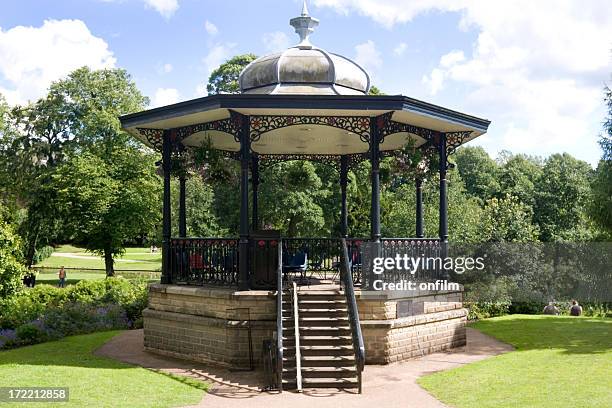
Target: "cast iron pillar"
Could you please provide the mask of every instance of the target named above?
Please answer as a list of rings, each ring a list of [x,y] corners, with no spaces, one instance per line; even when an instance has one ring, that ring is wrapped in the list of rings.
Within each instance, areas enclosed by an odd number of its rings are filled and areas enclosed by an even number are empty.
[[[447,143],[446,134],[440,132],[438,145],[439,153],[439,169],[440,185],[439,192],[440,196],[439,207],[439,236],[442,243],[448,242],[448,214],[447,179],[448,158],[447,151]]]
[[[347,200],[347,195],[348,173],[348,156],[342,154],[340,162],[340,175],[341,197],[341,225],[340,227],[341,237],[348,238],[348,223]]]
[[[252,157],[252,198],[252,222],[251,230],[259,230],[258,205],[258,187],[260,182],[259,173],[259,160],[258,155],[254,154]]]
[[[184,238],[187,236],[186,219],[186,175],[182,173],[179,177],[179,237]]]
[[[380,165],[380,152],[379,148],[380,146],[379,133],[376,116],[375,118],[370,118],[370,150],[371,172],[371,240],[374,242],[380,242],[381,233],[380,230]]]
[[[250,142],[250,120],[248,116],[240,115],[240,133],[239,137],[240,141],[240,161],[241,165],[240,188],[241,203],[240,206],[240,223],[239,232],[240,236],[239,247],[239,290],[249,290],[249,274],[248,272],[249,262],[249,193],[248,189],[249,185]]]
[[[422,178],[417,176],[415,183],[416,193],[416,238],[424,238],[424,229],[423,206],[423,194],[422,190],[423,180]]]
[[[171,152],[172,148],[171,131],[165,130],[163,133],[162,156],[162,168],[164,181],[163,184],[163,216],[162,239],[162,265],[161,284],[167,284],[171,283],[170,243],[171,237],[171,195],[170,191],[171,171]]]

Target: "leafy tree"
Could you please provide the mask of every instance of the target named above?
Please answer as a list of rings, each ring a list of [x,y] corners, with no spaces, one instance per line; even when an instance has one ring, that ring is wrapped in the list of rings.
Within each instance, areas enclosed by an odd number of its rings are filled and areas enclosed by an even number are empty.
[[[523,203],[516,197],[507,195],[501,199],[495,198],[488,200],[485,204],[482,215],[478,224],[481,238],[482,241],[502,242],[528,242],[537,241],[538,233],[537,227],[532,224],[532,212],[531,207]]]
[[[22,286],[21,280],[23,275],[24,269],[21,263],[21,242],[19,238],[15,233],[11,225],[5,221],[5,209],[0,205],[0,299],[4,299],[9,297],[18,291]]]
[[[598,164],[592,184],[591,216],[597,224],[607,232],[609,236],[612,236],[612,91],[606,85],[605,90],[605,99],[608,110],[608,114],[604,124],[604,133],[601,135],[600,142],[603,152],[603,157]]]
[[[197,175],[190,175],[186,181],[186,216],[187,236],[198,237],[207,237],[224,236],[228,234],[219,225],[219,221],[213,210],[214,191],[212,186],[208,185]],[[173,180],[171,187],[173,204],[172,211],[173,231],[178,231],[179,202],[179,186],[177,180]]]
[[[576,241],[589,240],[592,234],[586,211],[590,194],[590,179],[593,171],[588,163],[578,160],[566,153],[551,155],[546,161],[541,174],[535,184],[535,197],[534,220],[540,227],[540,240],[546,242],[564,240]]]
[[[370,87],[369,94],[370,95],[387,95],[383,92],[377,87],[373,85]]]
[[[500,188],[498,180],[499,169],[497,163],[493,160],[490,157],[482,147],[463,147],[457,151],[454,160],[455,160],[460,174],[465,184],[467,193],[478,198],[483,202],[494,196],[498,192]]]
[[[240,73],[246,66],[257,58],[254,54],[244,54],[235,56],[224,63],[212,72],[208,80],[207,89],[209,95],[218,94],[233,94],[240,93],[240,89],[238,81]]]
[[[542,170],[542,164],[538,159],[524,155],[509,155],[503,162],[499,170],[499,181],[500,189],[497,195],[498,198],[504,198],[507,194],[518,198],[520,202],[527,204],[532,207],[535,205],[535,182],[541,176]]]
[[[322,189],[322,182],[316,172],[313,163],[302,161],[293,161],[278,164],[265,170],[262,175],[264,182],[260,187],[260,200],[261,206],[260,211],[262,225],[283,231],[288,237],[318,235],[324,227],[324,217],[322,208],[317,202],[318,198],[329,193]]]
[[[151,230],[159,221],[159,206],[161,194],[161,183],[155,172],[155,155],[144,152],[124,142],[123,146],[114,146],[110,156],[104,157],[88,152],[73,156],[70,160],[60,166],[52,177],[52,182],[46,187],[58,192],[57,205],[75,238],[83,242],[89,251],[104,257],[107,276],[114,276],[114,257],[123,253],[125,242],[137,236],[142,232]]]

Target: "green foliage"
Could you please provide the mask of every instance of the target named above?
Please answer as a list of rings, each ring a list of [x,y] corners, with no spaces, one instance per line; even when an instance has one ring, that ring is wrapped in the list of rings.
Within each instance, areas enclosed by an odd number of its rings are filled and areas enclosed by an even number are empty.
[[[81,281],[64,289],[46,285],[38,285],[34,288],[22,291],[11,297],[0,300],[0,329],[14,329],[37,320],[43,320],[50,310],[60,314],[64,309],[73,311],[79,309],[70,305],[84,305],[91,309],[113,305],[117,306],[129,321],[134,322],[142,317],[142,310],[147,306],[147,281],[137,281],[120,278],[108,278],[103,280]]]
[[[329,192],[321,189],[322,182],[316,171],[315,167],[311,162],[297,161],[292,161],[278,164],[262,171],[262,178],[266,181],[260,186],[261,219],[263,225],[280,230],[287,236],[315,236],[325,227],[323,211],[318,202],[319,198],[326,196]]]
[[[551,155],[546,161],[541,174],[535,184],[535,197],[534,220],[540,227],[540,241],[556,241],[560,240],[577,241],[589,240],[592,234],[587,217],[586,210],[590,196],[590,185],[589,180],[592,175],[592,170],[588,163],[576,159],[568,153]]]
[[[58,192],[58,206],[76,238],[86,243],[87,250],[104,256],[107,263],[107,274],[113,275],[112,258],[123,253],[125,242],[143,232],[149,231],[158,223],[161,186],[154,167],[155,156],[127,144],[115,146],[105,158],[87,152],[74,157],[57,169],[48,188]]]
[[[15,233],[11,225],[5,222],[2,216],[2,208],[0,205],[0,299],[9,297],[18,292],[22,285],[21,279],[24,273],[24,269],[21,263],[22,258],[21,247],[21,242],[19,238]]]
[[[600,142],[603,152],[603,156],[597,167],[591,186],[592,194],[590,206],[590,213],[592,218],[605,232],[609,238],[612,237],[612,90],[606,86],[604,90],[605,92],[605,100],[607,105],[608,111],[604,124],[604,132],[600,138]]]
[[[483,202],[494,196],[500,190],[499,181],[499,169],[497,163],[493,160],[490,157],[482,147],[463,147],[457,151],[454,159],[462,179],[463,179],[467,193],[482,200]]]
[[[33,260],[33,264],[37,264],[48,258],[53,254],[54,250],[55,250],[53,246],[47,245],[40,248],[36,249]]]
[[[370,88],[369,93],[367,94],[372,95],[387,95],[383,92],[377,87],[373,85]]]
[[[207,89],[209,95],[218,94],[232,94],[239,93],[240,89],[238,81],[240,73],[246,66],[257,58],[254,54],[244,54],[235,56],[223,64],[212,72],[208,80]]]
[[[518,198],[508,195],[502,199],[492,198],[486,202],[483,211],[480,221],[480,237],[483,242],[489,241],[494,242],[504,241],[505,242],[528,242],[537,240],[538,231],[536,226],[532,225],[532,211],[530,207],[520,202]]]
[[[198,174],[191,174],[186,181],[186,208],[187,236],[196,237],[204,237],[223,236],[227,235],[219,225],[219,221],[217,216],[214,211],[214,189],[210,184],[206,184]],[[173,180],[171,184],[172,206],[172,214],[173,230],[178,232],[179,198],[179,186],[177,180]]]
[[[604,91],[604,99],[607,106],[607,116],[604,122],[604,132],[600,138],[600,144],[602,148],[603,152],[603,159],[607,161],[612,161],[612,90],[607,86],[605,86]]]

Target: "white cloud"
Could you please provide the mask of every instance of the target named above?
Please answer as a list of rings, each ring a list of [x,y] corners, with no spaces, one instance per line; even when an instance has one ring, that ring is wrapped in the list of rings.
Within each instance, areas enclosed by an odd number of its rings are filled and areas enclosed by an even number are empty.
[[[204,26],[206,31],[210,36],[214,36],[217,35],[219,31],[216,25],[211,22],[207,20],[206,19]]]
[[[169,73],[173,71],[173,65],[169,63],[167,63],[163,65],[162,69],[164,73]]]
[[[29,100],[34,100],[44,95],[51,82],[63,78],[72,71],[83,66],[88,66],[93,69],[115,67],[116,60],[103,39],[94,36],[89,30],[85,23],[79,20],[46,20],[41,27],[32,27],[18,26],[5,31],[0,28],[0,82],[5,86],[0,86],[0,93],[4,94],[10,104],[23,103]]]
[[[144,0],[146,6],[152,8],[162,15],[162,16],[166,18],[170,18],[176,11],[179,7],[178,0]]]
[[[158,88],[155,93],[152,102],[153,107],[158,107],[173,104],[178,102],[180,97],[178,90],[173,88]]]
[[[219,44],[215,45],[210,49],[208,53],[202,60],[204,67],[206,71],[207,77],[217,68],[228,59],[232,56],[233,49],[235,48],[236,44],[230,43],[228,44]]]
[[[612,8],[607,0],[594,0],[587,2],[577,2],[569,0],[518,0],[510,2],[496,2],[483,0],[315,0],[316,6],[328,6],[343,14],[353,11],[370,18],[389,28],[396,24],[408,22],[419,14],[434,11],[460,13],[461,19],[458,29],[476,31],[477,39],[468,50],[440,50],[439,65],[423,75],[423,80],[432,95],[447,90],[457,102],[459,108],[492,119],[491,137],[487,139],[492,149],[512,148],[516,151],[544,154],[564,150],[592,161],[596,160],[598,152],[595,140],[603,116],[601,87],[609,78],[611,64],[612,32]]]
[[[376,71],[382,66],[382,60],[381,53],[377,49],[375,43],[371,40],[369,40],[364,43],[355,46],[355,50],[356,54],[355,61],[365,69],[372,75]]]
[[[399,44],[394,48],[393,53],[397,56],[402,56],[405,52],[407,48],[407,44],[403,42]]]
[[[267,51],[272,52],[276,52],[281,51],[287,49],[290,45],[289,38],[284,32],[276,31],[277,32],[266,33],[263,35],[262,40]]]

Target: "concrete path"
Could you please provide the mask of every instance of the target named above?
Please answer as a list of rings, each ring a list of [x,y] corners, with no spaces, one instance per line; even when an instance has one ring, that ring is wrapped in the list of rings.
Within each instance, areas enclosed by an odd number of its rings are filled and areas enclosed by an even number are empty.
[[[434,372],[453,368],[513,350],[511,346],[500,342],[473,329],[467,328],[468,346],[456,349],[451,352],[433,354],[405,362],[381,366],[366,365],[363,376],[363,394],[359,395],[353,391],[327,390],[323,389],[307,390],[300,394],[292,392],[277,393],[259,392],[262,382],[261,373],[241,372],[232,372],[227,370],[180,360],[162,357],[143,351],[143,338],[142,330],[128,331],[117,336],[96,351],[97,354],[140,366],[186,376],[213,383],[212,388],[196,407],[217,408],[243,408],[247,407],[280,408],[339,408],[343,407],[360,408],[428,408],[446,407],[415,383],[418,377]]]

